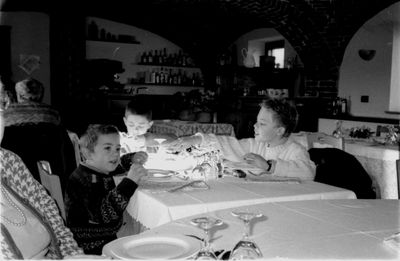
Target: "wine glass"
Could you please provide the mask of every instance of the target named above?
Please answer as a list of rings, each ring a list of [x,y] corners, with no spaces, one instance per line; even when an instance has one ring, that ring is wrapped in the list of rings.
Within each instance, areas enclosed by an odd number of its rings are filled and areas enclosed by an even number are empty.
[[[161,150],[162,146],[160,145],[167,139],[163,138],[155,138],[154,140],[158,143],[157,150],[158,153],[162,153],[163,151]]]
[[[238,218],[243,221],[244,226],[244,230],[242,239],[236,244],[231,253],[230,259],[235,260],[257,259],[263,257],[261,252],[259,248],[255,242],[249,238],[250,230],[250,221],[255,218],[259,218],[264,215],[257,211],[241,210],[231,211],[231,213],[233,216]]]
[[[204,232],[203,246],[202,247],[196,255],[194,260],[217,260],[217,258],[212,249],[209,242],[210,238],[209,231],[212,227],[222,225],[223,221],[222,220],[211,217],[199,217],[191,220],[191,224],[192,224],[201,228]]]

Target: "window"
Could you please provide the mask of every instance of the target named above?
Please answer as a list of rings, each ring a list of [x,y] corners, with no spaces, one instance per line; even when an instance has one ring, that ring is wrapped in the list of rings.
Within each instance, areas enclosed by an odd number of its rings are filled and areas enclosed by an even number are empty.
[[[284,66],[284,48],[285,42],[284,40],[280,40],[278,41],[266,42],[265,45],[265,54],[269,56],[274,56],[275,58],[275,63],[277,68],[283,68]]]

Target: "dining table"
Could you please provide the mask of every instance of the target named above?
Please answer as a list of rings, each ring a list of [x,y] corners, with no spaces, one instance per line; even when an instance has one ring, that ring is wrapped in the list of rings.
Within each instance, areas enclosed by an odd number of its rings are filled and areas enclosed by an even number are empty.
[[[227,176],[222,178],[207,180],[207,189],[193,189],[188,191],[182,190],[171,192],[139,188],[131,198],[125,212],[128,224],[120,234],[123,235],[136,234],[184,217],[234,207],[244,206],[252,204],[283,201],[341,199],[355,199],[356,195],[353,191],[313,181],[308,181],[294,182],[290,180],[286,181],[253,181],[230,176]]]
[[[377,198],[386,199],[399,199],[398,188],[397,183],[398,185],[396,166],[396,160],[400,158],[400,154],[399,145],[384,144],[380,143],[373,139],[363,139],[345,138],[344,150],[349,153],[355,156],[370,176],[376,189]]]
[[[235,131],[233,125],[228,123],[203,123],[192,121],[187,121],[168,119],[162,120],[154,120],[152,126],[149,130],[149,132],[159,134],[172,134],[178,137],[189,136],[195,134],[199,132],[204,133],[210,133],[218,135],[222,135],[235,136]]]
[[[398,260],[400,256],[400,200],[325,199],[327,200],[318,200],[273,201],[261,203],[256,201],[251,204],[236,206],[231,205],[221,209],[210,209],[206,212],[199,213],[170,221],[139,234],[118,239],[110,243],[103,249],[103,253],[108,256],[122,258],[133,258],[140,254],[140,258],[146,259],[161,258],[191,258],[201,247],[202,240],[205,236],[200,228],[193,225],[191,219],[201,217],[211,217],[223,221],[222,225],[213,227],[209,230],[211,249],[223,257],[227,257],[237,242],[241,239],[244,228],[243,222],[236,217],[232,215],[232,211],[242,211],[262,214],[250,222],[250,239],[258,246],[264,259],[286,260],[290,259],[301,260],[319,259],[378,260]],[[154,248],[163,244],[165,248]],[[146,249],[146,245],[149,251],[145,252],[139,249]]]

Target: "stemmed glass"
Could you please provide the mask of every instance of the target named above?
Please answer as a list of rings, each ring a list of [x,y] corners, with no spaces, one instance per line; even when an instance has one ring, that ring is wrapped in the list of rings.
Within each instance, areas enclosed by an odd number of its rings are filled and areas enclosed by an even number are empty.
[[[191,220],[191,224],[192,224],[201,228],[204,232],[203,246],[202,247],[196,255],[194,259],[197,260],[217,260],[217,258],[212,249],[209,242],[210,238],[209,231],[212,227],[222,225],[223,221],[222,220],[211,217],[199,217]]]
[[[259,248],[255,242],[249,238],[250,230],[250,221],[255,218],[259,218],[264,215],[256,211],[252,212],[248,210],[237,210],[230,213],[234,216],[238,218],[243,221],[244,226],[244,230],[242,239],[236,244],[231,253],[230,259],[234,260],[238,260],[255,259],[262,258],[262,254]]]
[[[156,153],[161,154],[165,151],[163,150],[161,144],[167,139],[163,138],[155,138],[154,141],[155,141],[159,144],[156,147]]]

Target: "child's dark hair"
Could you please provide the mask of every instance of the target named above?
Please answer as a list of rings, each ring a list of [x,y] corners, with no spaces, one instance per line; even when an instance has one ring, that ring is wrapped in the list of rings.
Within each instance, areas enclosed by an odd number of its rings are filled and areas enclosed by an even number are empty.
[[[87,149],[91,152],[93,152],[96,145],[99,137],[100,135],[115,134],[119,134],[119,131],[117,127],[113,125],[97,124],[90,124],[87,129],[80,139],[80,146]]]
[[[282,137],[288,137],[295,129],[297,125],[298,119],[298,113],[294,104],[290,102],[285,99],[266,99],[268,100],[263,100],[260,106],[274,112],[274,119],[279,123],[277,124],[285,128],[285,132]]]
[[[140,115],[146,117],[150,122],[152,119],[152,110],[150,106],[148,101],[144,101],[144,100],[137,96],[130,100],[125,109],[125,117],[129,115],[129,114]]]

